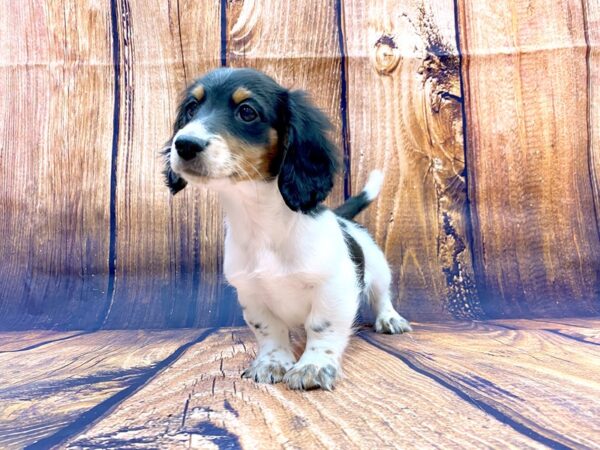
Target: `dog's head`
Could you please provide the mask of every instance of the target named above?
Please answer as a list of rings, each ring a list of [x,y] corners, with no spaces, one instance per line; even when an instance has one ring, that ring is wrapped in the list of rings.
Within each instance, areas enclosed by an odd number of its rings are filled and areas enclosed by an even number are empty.
[[[331,190],[337,165],[335,148],[327,136],[331,125],[325,115],[313,105],[303,91],[288,91],[264,74],[250,69],[217,69],[192,83],[185,92],[179,106],[173,129],[173,135],[165,147],[166,164],[165,175],[167,184],[173,194],[184,188],[188,182],[210,185],[213,180],[268,182],[277,181],[280,193],[288,207],[295,211],[309,212],[325,199]]]

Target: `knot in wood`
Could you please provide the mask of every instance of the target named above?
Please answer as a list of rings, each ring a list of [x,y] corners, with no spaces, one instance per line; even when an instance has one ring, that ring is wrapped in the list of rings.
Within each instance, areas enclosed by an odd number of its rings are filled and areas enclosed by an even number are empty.
[[[394,40],[393,36],[385,34],[379,38],[375,44],[375,51],[374,62],[377,72],[384,75],[389,75],[395,70],[399,63],[401,58],[400,52]]]

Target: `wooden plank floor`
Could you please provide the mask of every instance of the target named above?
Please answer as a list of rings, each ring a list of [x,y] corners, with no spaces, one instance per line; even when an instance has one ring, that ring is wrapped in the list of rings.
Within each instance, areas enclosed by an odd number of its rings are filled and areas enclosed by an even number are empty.
[[[256,352],[255,343],[245,328],[200,330],[0,333],[0,448],[304,448],[600,448],[600,319],[565,319],[557,320],[518,320],[414,325],[414,333],[400,336],[381,336],[362,329],[353,338],[344,362],[344,378],[333,392],[291,392],[283,385],[259,385],[239,377]]]

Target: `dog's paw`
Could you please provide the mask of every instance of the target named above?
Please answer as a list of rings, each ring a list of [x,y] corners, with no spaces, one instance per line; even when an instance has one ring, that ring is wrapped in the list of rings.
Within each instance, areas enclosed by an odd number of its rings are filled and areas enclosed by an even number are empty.
[[[259,383],[268,383],[273,384],[281,382],[283,380],[284,376],[288,370],[281,362],[267,362],[254,364],[254,363],[241,374],[242,378],[249,378]]]
[[[391,312],[382,313],[377,317],[374,328],[377,333],[390,334],[398,334],[413,331],[408,321],[397,313],[398,312],[392,310]]]
[[[260,356],[252,362],[251,366],[242,373],[242,378],[249,378],[260,383],[268,383],[272,384],[281,382],[285,374],[293,365],[295,361],[292,354],[288,354],[277,350],[273,350],[264,356]]]
[[[332,390],[334,386],[335,382],[338,377],[338,369],[332,364],[328,364],[322,367],[312,364],[305,364],[299,365],[297,364],[285,374],[283,381],[287,384],[290,389],[299,390],[307,390],[319,388],[327,390]]]

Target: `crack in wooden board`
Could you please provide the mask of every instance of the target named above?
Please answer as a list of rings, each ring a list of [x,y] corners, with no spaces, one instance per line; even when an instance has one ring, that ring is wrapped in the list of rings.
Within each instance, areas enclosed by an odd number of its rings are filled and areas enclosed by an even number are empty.
[[[486,322],[490,324],[508,327],[515,329],[531,329],[542,330],[555,333],[568,339],[572,339],[592,345],[600,345],[600,321],[592,319],[572,319],[545,319],[526,320],[518,319],[495,320]]]
[[[31,330],[33,331],[14,333],[16,332],[0,332],[0,353],[9,352],[22,351],[33,346],[38,346],[44,343],[48,343],[72,337],[80,333],[76,331],[66,332],[42,330]]]

